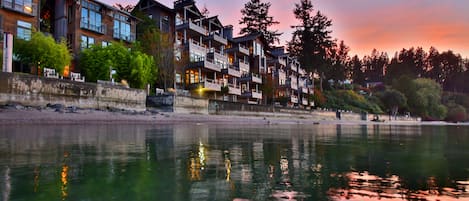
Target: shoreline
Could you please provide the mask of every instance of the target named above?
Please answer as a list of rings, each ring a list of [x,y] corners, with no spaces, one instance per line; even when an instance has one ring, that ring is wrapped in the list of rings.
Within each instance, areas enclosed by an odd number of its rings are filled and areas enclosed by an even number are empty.
[[[295,118],[254,116],[214,115],[192,114],[184,114],[169,112],[147,111],[143,112],[127,111],[117,110],[119,111],[108,111],[88,109],[66,108],[56,108],[52,107],[38,108],[18,106],[4,106],[0,108],[0,125],[15,125],[22,124],[35,125],[39,124],[46,125],[59,125],[108,124],[134,124],[151,125],[174,124],[222,124],[245,125],[294,125],[298,124],[309,125],[321,124],[330,125],[414,125],[445,125],[468,126],[468,123],[432,122],[398,121],[372,122],[374,121],[330,120],[319,120],[311,118]]]

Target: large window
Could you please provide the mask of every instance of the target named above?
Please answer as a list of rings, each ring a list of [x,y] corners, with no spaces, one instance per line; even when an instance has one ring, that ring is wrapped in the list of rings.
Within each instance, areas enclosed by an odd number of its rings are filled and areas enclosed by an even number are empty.
[[[10,9],[24,13],[28,14],[33,15],[35,14],[33,9],[33,5],[32,0],[2,0],[3,4],[2,6],[8,9]]]
[[[105,33],[105,27],[102,23],[102,17],[100,11],[101,7],[98,5],[94,3],[84,0],[82,0],[81,16],[81,20],[80,27],[100,33]]]
[[[131,26],[129,20],[130,20],[129,17],[118,13],[117,13],[115,14],[114,15],[114,32],[113,34],[114,38],[121,39],[127,41],[132,41],[134,40],[131,33]]]
[[[92,37],[87,36],[83,35],[81,37],[81,49],[89,48],[93,45],[95,44],[95,39]]]
[[[26,22],[19,20],[17,22],[17,38],[23,39],[26,40],[30,40],[31,38],[31,31],[32,27],[31,23]]]

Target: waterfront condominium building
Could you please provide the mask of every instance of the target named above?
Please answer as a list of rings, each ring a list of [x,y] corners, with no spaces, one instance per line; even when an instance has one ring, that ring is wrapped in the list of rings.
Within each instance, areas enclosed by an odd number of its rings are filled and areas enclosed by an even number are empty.
[[[221,89],[225,83],[222,69],[228,68],[228,58],[224,51],[228,43],[227,39],[223,36],[223,26],[217,16],[209,17],[203,16],[193,0],[180,0],[174,2],[175,20],[175,28],[176,32],[175,36],[176,58],[187,62],[181,62],[185,66],[176,70],[176,82],[178,86],[189,90],[193,96],[207,97],[213,99],[221,99],[226,93]]]
[[[268,53],[268,72],[269,76],[272,76],[273,82],[274,94],[273,101],[277,102],[285,106],[294,107],[308,108],[311,104],[308,99],[313,92],[313,83],[310,76],[300,65],[298,60],[294,57],[289,56],[289,54],[284,51],[284,47],[277,47]]]
[[[41,10],[41,12],[49,15],[40,15],[49,21],[49,27],[43,26],[43,31],[52,33],[57,40],[63,38],[67,40],[68,45],[72,52],[75,60],[82,49],[88,48],[92,45],[99,45],[106,46],[113,42],[122,41],[128,44],[134,42],[136,37],[136,30],[137,18],[133,17],[131,14],[96,0],[47,0],[45,5]],[[74,61],[70,70],[75,71],[80,70],[75,67],[76,62]]]

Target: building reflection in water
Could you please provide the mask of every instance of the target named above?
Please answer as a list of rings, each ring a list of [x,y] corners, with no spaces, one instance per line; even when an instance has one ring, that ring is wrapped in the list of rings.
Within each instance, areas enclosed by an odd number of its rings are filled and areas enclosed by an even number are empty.
[[[456,188],[442,187],[444,188],[438,187],[436,179],[433,177],[429,177],[426,182],[428,190],[411,190],[403,188],[402,181],[397,175],[393,175],[383,178],[365,171],[366,172],[349,172],[344,175],[340,174],[333,174],[330,176],[337,179],[343,177],[348,181],[346,188],[331,188],[328,192],[329,196],[334,200],[348,200],[352,201],[373,200],[411,200],[434,201],[444,201],[469,200],[469,192],[467,189],[469,185],[469,181],[457,181],[456,184],[458,184]]]
[[[20,193],[29,193],[29,200],[50,192],[56,197],[61,194],[62,200],[109,200],[118,197],[120,200],[147,200],[163,194],[168,200],[460,200],[469,199],[469,181],[462,181],[460,168],[455,168],[459,177],[444,174],[452,171],[448,169],[427,170],[420,178],[411,174],[419,171],[420,167],[447,162],[445,150],[452,149],[446,153],[452,153],[458,150],[439,142],[449,141],[441,135],[439,130],[432,135],[422,135],[422,127],[270,125],[262,128],[248,126],[241,128],[235,126],[213,125],[180,125],[147,129],[143,127],[69,127],[24,130],[23,127],[10,132],[1,132],[0,138],[9,143],[0,143],[0,151],[10,156],[0,155],[0,167],[8,167],[0,170],[2,200],[21,200]],[[29,192],[17,190],[15,198],[10,198],[10,169],[13,177],[23,177],[22,186],[26,186]],[[412,171],[407,170],[408,163],[400,163],[404,156],[416,161]],[[461,160],[466,154],[454,155],[452,161]],[[406,182],[418,180],[418,185],[408,187]],[[441,182],[446,177],[458,181]],[[423,163],[430,158],[434,163]],[[422,151],[425,157],[414,153]],[[15,133],[6,137],[3,133]],[[439,176],[438,171],[447,171]],[[457,141],[467,142],[462,138]],[[453,186],[445,184],[452,182]]]

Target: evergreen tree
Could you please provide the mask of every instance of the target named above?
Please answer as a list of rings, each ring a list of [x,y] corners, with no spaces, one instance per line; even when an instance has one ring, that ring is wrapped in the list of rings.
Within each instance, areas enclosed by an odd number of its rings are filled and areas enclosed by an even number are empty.
[[[260,32],[262,33],[267,44],[272,45],[276,42],[278,43],[280,42],[279,37],[281,34],[277,30],[273,31],[267,29],[273,25],[279,24],[279,22],[274,20],[272,16],[269,16],[268,11],[271,5],[270,2],[265,3],[258,0],[250,0],[241,11],[243,16],[239,24],[245,24],[246,26],[241,29],[240,34],[248,34]]]
[[[311,0],[301,0],[299,4],[295,4],[294,15],[300,21],[300,25],[292,26],[292,28],[297,28],[293,33],[293,38],[288,44],[288,51],[293,55],[298,57],[302,65],[308,72],[318,72],[321,78],[320,86],[322,91],[322,81],[325,77],[325,73],[329,65],[328,58],[329,51],[334,44],[334,42],[331,38],[330,34],[333,32],[328,29],[332,26],[332,21],[320,12],[318,10],[314,16],[314,9]]]
[[[349,64],[349,68],[351,72],[351,77],[353,81],[355,84],[359,84],[363,86],[365,84],[365,80],[362,63],[358,56],[356,54],[351,60]]]

